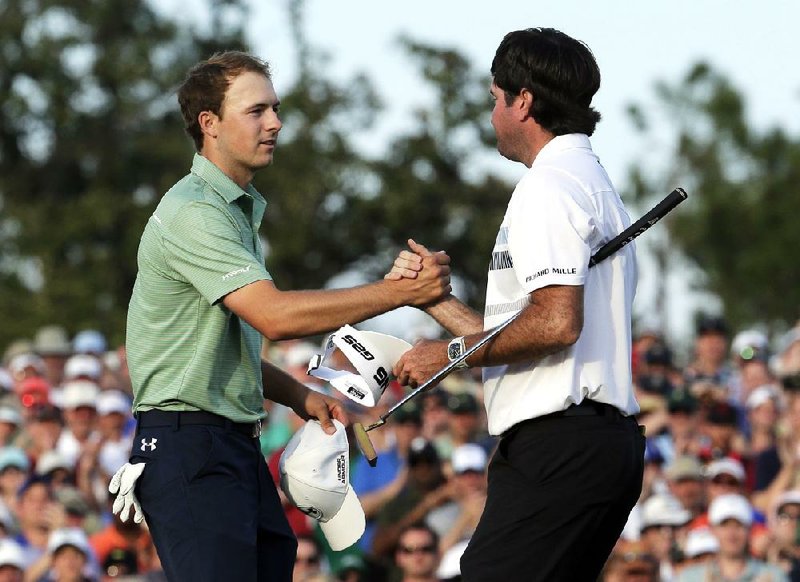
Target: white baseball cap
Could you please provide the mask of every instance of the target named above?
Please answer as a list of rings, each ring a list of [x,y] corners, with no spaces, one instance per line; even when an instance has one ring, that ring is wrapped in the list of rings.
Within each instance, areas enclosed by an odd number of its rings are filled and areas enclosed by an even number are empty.
[[[717,539],[708,528],[701,528],[690,530],[687,535],[684,551],[685,555],[690,558],[694,558],[704,554],[714,554],[718,552],[719,548],[719,543]]]
[[[26,561],[24,551],[18,543],[10,539],[2,539],[0,542],[0,567],[7,566],[11,566],[24,571],[26,568]]]
[[[87,354],[77,354],[72,356],[65,362],[64,375],[67,380],[83,377],[89,378],[95,380],[99,380],[102,374],[102,365],[100,361],[97,357]]]
[[[745,497],[739,494],[724,494],[714,499],[710,505],[708,512],[709,522],[713,525],[718,525],[729,519],[733,519],[746,526],[750,526],[752,522],[752,507]]]
[[[279,465],[281,488],[287,496],[300,510],[317,520],[332,550],[340,551],[354,544],[363,535],[365,528],[365,514],[358,499],[349,482],[349,447],[344,425],[336,420],[332,420],[337,430],[333,435],[326,434],[318,420],[310,420],[296,432],[281,455]]]
[[[335,388],[349,398],[360,404],[371,407],[376,405],[389,383],[393,366],[405,351],[413,347],[408,342],[396,337],[376,332],[360,331],[346,324],[328,337],[324,354],[318,354],[311,358],[308,368],[308,374],[327,381]],[[329,358],[337,347],[355,368],[358,374],[342,370],[336,370],[321,365]]]
[[[96,401],[96,407],[98,414],[102,416],[113,413],[118,413],[127,416],[131,414],[131,401],[125,394],[118,390],[102,390],[98,395]]]
[[[712,479],[720,475],[724,474],[732,476],[740,483],[745,482],[745,471],[741,462],[736,459],[729,457],[725,457],[716,460],[709,464],[706,470],[707,478]]]
[[[655,526],[681,526],[687,524],[691,518],[690,512],[683,507],[678,499],[669,494],[656,494],[647,499],[642,505],[641,530]]]
[[[479,445],[474,443],[466,443],[455,448],[452,453],[451,460],[451,464],[454,474],[460,474],[468,471],[485,472],[488,459],[485,449]]]
[[[57,469],[64,469],[70,471],[74,471],[76,465],[56,450],[49,450],[42,453],[38,459],[36,464],[35,471],[38,475],[47,475],[51,472]]]
[[[62,408],[67,409],[74,409],[82,406],[86,406],[96,408],[96,402],[100,392],[96,383],[89,380],[73,380],[65,383],[62,391],[59,402]]]
[[[85,533],[81,528],[75,527],[64,527],[53,531],[50,535],[48,540],[47,547],[48,552],[54,553],[64,546],[70,546],[74,547],[83,553],[87,557],[91,555],[91,551],[88,539]]]

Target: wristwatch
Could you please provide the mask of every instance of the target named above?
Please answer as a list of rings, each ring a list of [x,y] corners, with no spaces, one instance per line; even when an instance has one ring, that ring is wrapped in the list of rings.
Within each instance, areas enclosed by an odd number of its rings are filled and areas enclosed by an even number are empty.
[[[466,347],[464,337],[460,336],[455,338],[449,342],[447,349],[447,353],[449,361],[452,362],[461,358],[466,351]],[[459,369],[468,368],[469,366],[464,358],[455,367],[455,369]]]

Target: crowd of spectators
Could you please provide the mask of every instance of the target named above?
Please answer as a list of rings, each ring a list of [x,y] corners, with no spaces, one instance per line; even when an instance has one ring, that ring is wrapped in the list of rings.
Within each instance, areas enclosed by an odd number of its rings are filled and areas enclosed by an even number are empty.
[[[604,581],[800,580],[800,327],[772,340],[756,329],[733,333],[721,317],[702,318],[691,345],[681,357],[659,332],[643,331],[636,336],[632,366],[647,442],[644,488],[603,574]],[[61,326],[46,326],[28,340],[15,341],[4,350],[0,380],[0,581],[165,580],[145,524],[123,523],[112,515],[107,485],[111,475],[127,460],[135,429],[124,347],[109,346],[101,333],[85,329],[70,337]],[[295,581],[440,581],[460,579],[459,559],[482,513],[487,491],[486,470],[497,440],[487,434],[478,369],[454,372],[437,388],[402,406],[387,424],[369,434],[378,454],[377,467],[370,467],[351,439],[351,483],[368,517],[365,534],[357,544],[341,552],[331,551],[315,522],[284,499],[285,512],[298,539]],[[280,452],[303,421],[287,408],[265,401],[267,414],[260,445],[277,484]],[[329,394],[339,394],[306,372],[309,360],[323,349],[307,341],[286,341],[265,346],[265,356],[308,385]],[[375,408],[365,408],[343,398],[352,421],[373,422],[403,396],[403,390],[393,382]]]

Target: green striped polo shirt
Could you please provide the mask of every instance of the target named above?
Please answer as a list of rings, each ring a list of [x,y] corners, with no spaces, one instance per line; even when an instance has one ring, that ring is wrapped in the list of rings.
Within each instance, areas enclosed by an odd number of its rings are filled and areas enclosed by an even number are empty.
[[[200,155],[195,155],[191,171],[165,194],[145,227],[138,250],[138,271],[127,315],[126,350],[134,394],[134,412],[155,409],[182,411],[203,410],[219,414],[237,422],[249,422],[264,417],[260,360],[262,335],[226,308],[221,300],[230,292],[257,281],[271,278],[265,267],[258,231],[266,206],[264,198],[250,185],[244,191],[212,163]]]

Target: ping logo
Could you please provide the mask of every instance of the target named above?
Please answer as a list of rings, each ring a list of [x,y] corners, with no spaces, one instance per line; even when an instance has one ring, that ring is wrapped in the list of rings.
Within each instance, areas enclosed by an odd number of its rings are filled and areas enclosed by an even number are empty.
[[[374,355],[366,349],[366,347],[355,339],[355,338],[348,334],[343,336],[342,339],[347,343],[353,347],[364,359],[369,361],[374,359]]]
[[[142,438],[141,443],[140,450],[144,452],[145,451],[152,451],[156,450],[157,438],[151,438],[149,443],[146,438]]]

